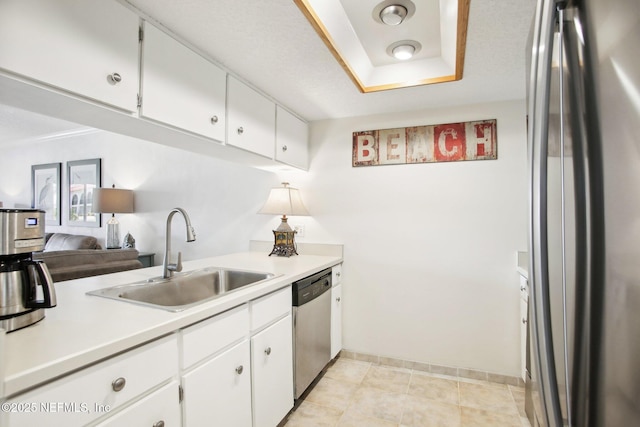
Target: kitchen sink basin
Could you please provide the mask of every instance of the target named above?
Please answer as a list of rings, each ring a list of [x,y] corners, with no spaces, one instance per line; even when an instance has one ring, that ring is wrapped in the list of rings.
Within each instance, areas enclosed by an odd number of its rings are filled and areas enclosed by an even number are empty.
[[[173,277],[167,278],[158,277],[138,282],[101,289],[89,292],[87,294],[149,306],[177,312],[216,298],[247,286],[254,285],[275,277],[273,274],[269,273],[211,268],[207,268],[183,273],[175,273]]]

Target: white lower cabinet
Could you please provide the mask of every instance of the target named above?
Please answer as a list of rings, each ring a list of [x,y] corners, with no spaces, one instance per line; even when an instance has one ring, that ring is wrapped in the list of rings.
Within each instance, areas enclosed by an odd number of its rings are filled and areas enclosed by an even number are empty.
[[[276,427],[293,406],[293,362],[291,308],[291,288],[289,286],[212,317],[182,330],[182,348],[183,426],[188,427],[208,426],[259,427]]]
[[[14,404],[16,411],[9,411],[7,424],[12,427],[29,427],[37,425],[74,426],[81,426],[101,420],[106,422],[105,416],[126,417],[118,411],[177,376],[178,352],[176,335],[157,340],[104,361],[10,399],[8,403],[10,409]],[[174,393],[175,405],[179,407],[178,395]],[[131,419],[136,421],[138,412],[134,411]],[[127,422],[119,425],[134,426],[138,424]]]
[[[292,352],[292,323],[290,314],[255,335],[251,339],[252,372],[253,384],[253,427],[275,427],[286,415],[293,406],[293,375]]]
[[[179,399],[179,385],[178,381],[174,380],[128,407],[100,423],[95,425],[99,427],[119,427],[123,426],[140,427],[177,427],[181,426],[181,413]]]
[[[185,392],[183,404],[184,426],[252,427],[251,409],[251,378],[249,341],[244,341],[183,375],[182,381]]]
[[[335,358],[342,349],[342,285],[338,284],[337,286],[333,286],[331,290],[332,307],[331,308],[331,359]]]

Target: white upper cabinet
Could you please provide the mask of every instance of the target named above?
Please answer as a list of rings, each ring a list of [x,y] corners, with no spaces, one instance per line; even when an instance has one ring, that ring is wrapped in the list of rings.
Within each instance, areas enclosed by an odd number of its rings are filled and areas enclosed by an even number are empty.
[[[222,142],[225,136],[225,108],[226,74],[223,70],[145,21],[142,47],[141,94],[142,98],[140,116],[181,128]]]
[[[227,85],[227,144],[270,158],[274,157],[275,137],[275,103],[271,101],[253,89],[229,75]]]
[[[1,0],[0,5],[0,38],[2,45],[0,52],[0,68],[36,81],[132,112],[136,112],[139,83],[138,70],[139,38],[139,16],[117,2],[100,0]]]
[[[308,125],[303,121],[279,106],[276,111],[276,160],[306,170],[308,167]]]

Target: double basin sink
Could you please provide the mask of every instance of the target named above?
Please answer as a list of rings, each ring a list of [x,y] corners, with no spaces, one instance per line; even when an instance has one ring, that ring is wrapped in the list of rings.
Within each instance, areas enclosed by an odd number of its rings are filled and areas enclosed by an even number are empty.
[[[92,291],[87,294],[163,309],[176,312],[181,311],[251,285],[255,285],[276,277],[270,273],[214,268],[205,268],[183,273],[175,273],[172,277],[166,278],[159,277],[137,282]]]

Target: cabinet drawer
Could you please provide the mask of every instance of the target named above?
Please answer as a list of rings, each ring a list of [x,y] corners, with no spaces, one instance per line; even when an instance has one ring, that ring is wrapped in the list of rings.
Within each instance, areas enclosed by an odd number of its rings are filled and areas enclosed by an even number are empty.
[[[282,316],[291,312],[292,299],[291,292],[291,287],[288,286],[282,289],[255,300],[251,302],[251,330],[255,331],[262,328]]]
[[[342,275],[342,264],[339,264],[332,267],[332,286],[336,286],[340,284],[341,283]]]
[[[181,415],[179,399],[179,385],[177,381],[173,381],[158,390],[146,396],[120,412],[97,424],[98,427],[142,426],[151,426],[162,425],[165,427],[180,427]]]
[[[107,406],[110,411],[177,374],[178,354],[176,335],[172,335],[127,352],[48,384],[33,391],[15,397],[10,401],[23,405],[30,404],[34,411],[27,413],[9,413],[9,425],[16,427],[40,425],[82,425],[105,414]]]
[[[240,340],[248,335],[249,329],[249,311],[246,304],[193,325],[182,330],[183,350],[182,367],[185,369],[209,356],[214,354],[235,342]]]

